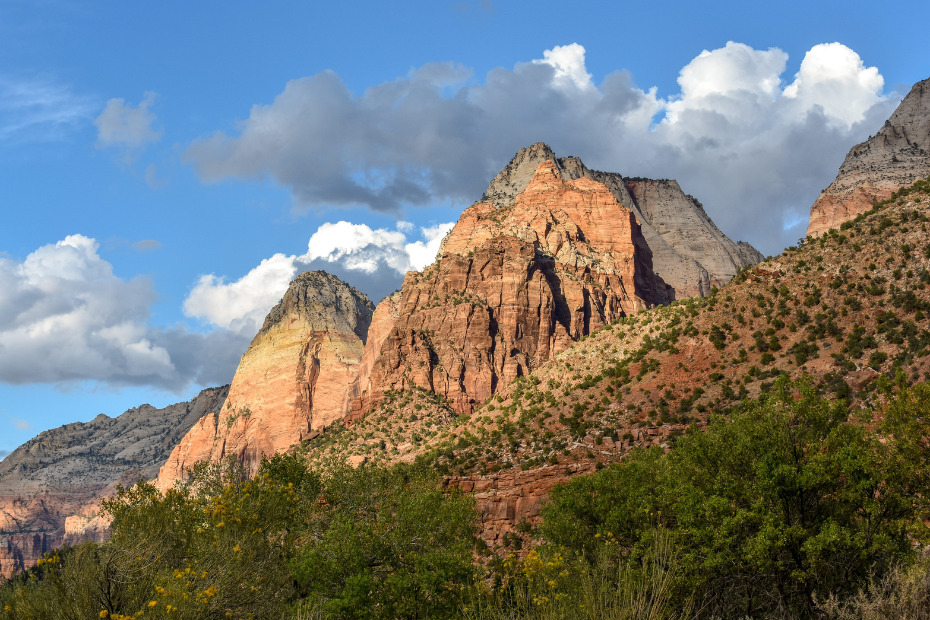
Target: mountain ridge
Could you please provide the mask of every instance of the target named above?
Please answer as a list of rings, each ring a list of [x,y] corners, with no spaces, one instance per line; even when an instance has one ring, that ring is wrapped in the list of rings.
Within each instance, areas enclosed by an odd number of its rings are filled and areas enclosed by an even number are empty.
[[[811,209],[807,236],[818,236],[871,208],[874,203],[888,198],[894,191],[930,174],[930,78],[915,84],[890,117],[877,132],[867,140],[852,147],[843,162],[836,177],[817,199]]]

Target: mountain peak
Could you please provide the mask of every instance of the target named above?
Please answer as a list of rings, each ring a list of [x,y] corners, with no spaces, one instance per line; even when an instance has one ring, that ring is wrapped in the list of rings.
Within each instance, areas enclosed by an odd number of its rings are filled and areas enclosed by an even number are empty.
[[[483,200],[501,208],[512,205],[517,196],[527,188],[543,162],[550,162],[549,170],[566,181],[587,178],[604,184],[620,204],[633,212],[641,225],[644,238],[652,253],[654,271],[674,290],[675,298],[707,295],[713,286],[721,286],[741,269],[762,261],[763,255],[747,244],[736,244],[716,226],[696,199],[686,194],[675,180],[628,179],[618,173],[590,170],[578,156],[560,157],[545,143],[538,142],[518,151],[512,159],[490,183]]]
[[[851,148],[839,170],[837,177],[821,194],[812,207],[807,236],[818,236],[870,209],[875,202],[888,198],[894,191],[930,174],[930,78],[915,84],[891,116],[875,135]]]

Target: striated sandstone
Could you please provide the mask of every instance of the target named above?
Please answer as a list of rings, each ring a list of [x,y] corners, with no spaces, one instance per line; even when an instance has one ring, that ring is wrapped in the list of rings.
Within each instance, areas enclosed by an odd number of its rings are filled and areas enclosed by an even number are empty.
[[[15,572],[32,566],[43,553],[66,544],[73,544],[86,540],[103,541],[108,535],[108,524],[96,514],[100,498],[110,494],[117,484],[128,485],[155,476],[178,440],[204,413],[219,411],[227,396],[228,386],[204,390],[191,401],[159,409],[145,404],[114,418],[101,414],[88,423],[74,423],[44,432],[18,448],[0,463],[0,573],[7,578]]]
[[[707,295],[713,286],[723,286],[739,269],[759,263],[764,257],[746,242],[735,243],[719,230],[706,213],[700,202],[683,192],[675,180],[627,179],[616,173],[589,170],[578,157],[560,158],[543,142],[519,150],[508,165],[491,182],[483,200],[502,207],[511,205],[518,194],[524,190],[541,162],[550,161],[564,180],[588,178],[604,184],[621,204],[633,211],[640,223],[643,236],[652,253],[653,269],[674,291],[676,299]]]
[[[169,488],[198,461],[218,461],[232,455],[254,472],[263,456],[282,451],[344,416],[358,371],[372,317],[373,305],[365,295],[324,271],[302,273],[293,281],[281,301],[273,308],[239,364],[222,412],[210,413],[199,420],[174,449],[159,473],[157,484],[162,489]]]
[[[886,199],[896,190],[930,174],[930,78],[914,85],[882,128],[874,136],[850,149],[835,179],[821,194],[812,207],[807,236],[817,236],[871,209],[874,202]]]
[[[652,272],[650,252],[633,212],[621,205],[604,185],[587,178],[565,181],[552,161],[543,161],[525,189],[506,208],[480,202],[466,210],[444,242],[438,261],[421,273],[408,272],[399,295],[392,297],[382,319],[394,318],[388,335],[370,340],[364,357],[374,359],[369,376],[360,381],[354,415],[363,414],[388,391],[421,388],[443,395],[458,412],[468,412],[495,393],[497,387],[525,374],[582,337],[616,319],[652,305],[670,302],[671,290]]]

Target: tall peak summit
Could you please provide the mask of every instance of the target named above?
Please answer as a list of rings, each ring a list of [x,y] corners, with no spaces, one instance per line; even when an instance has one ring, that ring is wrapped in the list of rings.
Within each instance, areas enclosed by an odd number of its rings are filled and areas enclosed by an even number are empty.
[[[592,179],[605,185],[618,202],[633,212],[642,228],[642,233],[652,253],[654,270],[674,291],[675,298],[707,295],[713,286],[721,286],[741,269],[761,261],[764,257],[746,242],[735,243],[716,226],[696,199],[684,192],[676,181],[665,179],[658,180],[625,178],[618,173],[590,170],[578,156],[558,157],[550,146],[541,141],[518,151],[510,162],[490,183],[483,200],[500,207],[510,206],[519,194],[525,190],[542,162],[551,161],[555,170],[564,180]]]

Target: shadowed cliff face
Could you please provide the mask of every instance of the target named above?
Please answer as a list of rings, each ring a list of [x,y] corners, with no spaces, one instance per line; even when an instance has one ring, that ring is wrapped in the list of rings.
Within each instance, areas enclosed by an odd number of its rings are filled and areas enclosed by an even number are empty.
[[[485,195],[485,200],[499,206],[508,206],[526,188],[540,163],[549,161],[564,180],[587,178],[603,183],[618,201],[634,213],[641,227],[642,235],[652,254],[653,269],[674,291],[675,299],[708,294],[713,286],[723,286],[739,269],[759,263],[764,257],[747,243],[735,243],[719,230],[696,199],[684,193],[675,180],[625,179],[620,174],[589,170],[578,157],[559,158],[545,143],[538,143],[520,150],[509,164],[491,182]]]
[[[882,128],[874,136],[850,149],[835,179],[822,193],[812,207],[807,236],[817,236],[872,208],[874,203],[888,198],[894,191],[930,174],[930,77],[914,86]]]
[[[152,479],[185,432],[207,412],[219,412],[228,392],[228,387],[205,389],[194,400],[159,409],[146,405],[131,409],[115,419],[102,414],[88,423],[74,423],[44,432],[18,448],[0,463],[0,572],[7,577],[15,571],[32,566],[43,553],[59,546],[87,540],[100,540],[107,536],[107,525],[96,516],[99,499],[109,494],[117,484],[131,485],[139,479]]]
[[[582,337],[612,321],[646,307],[671,301],[671,290],[652,270],[651,256],[633,212],[621,205],[604,185],[585,177],[565,182],[552,161],[542,161],[528,186],[506,207],[480,202],[466,210],[443,244],[438,261],[421,273],[408,273],[400,294],[391,297],[376,311],[373,326],[379,337],[369,339],[364,367],[357,384],[358,399],[352,411],[360,415],[388,391],[421,387],[445,397],[458,412],[468,412],[495,393],[497,387],[525,374]]]
[[[223,410],[201,418],[178,444],[159,473],[158,486],[168,488],[199,460],[217,461],[231,455],[255,470],[263,457],[283,450],[344,416],[348,408],[349,387],[357,374],[374,307],[362,293],[325,272],[307,272],[295,278],[281,301],[272,309],[239,365]]]

